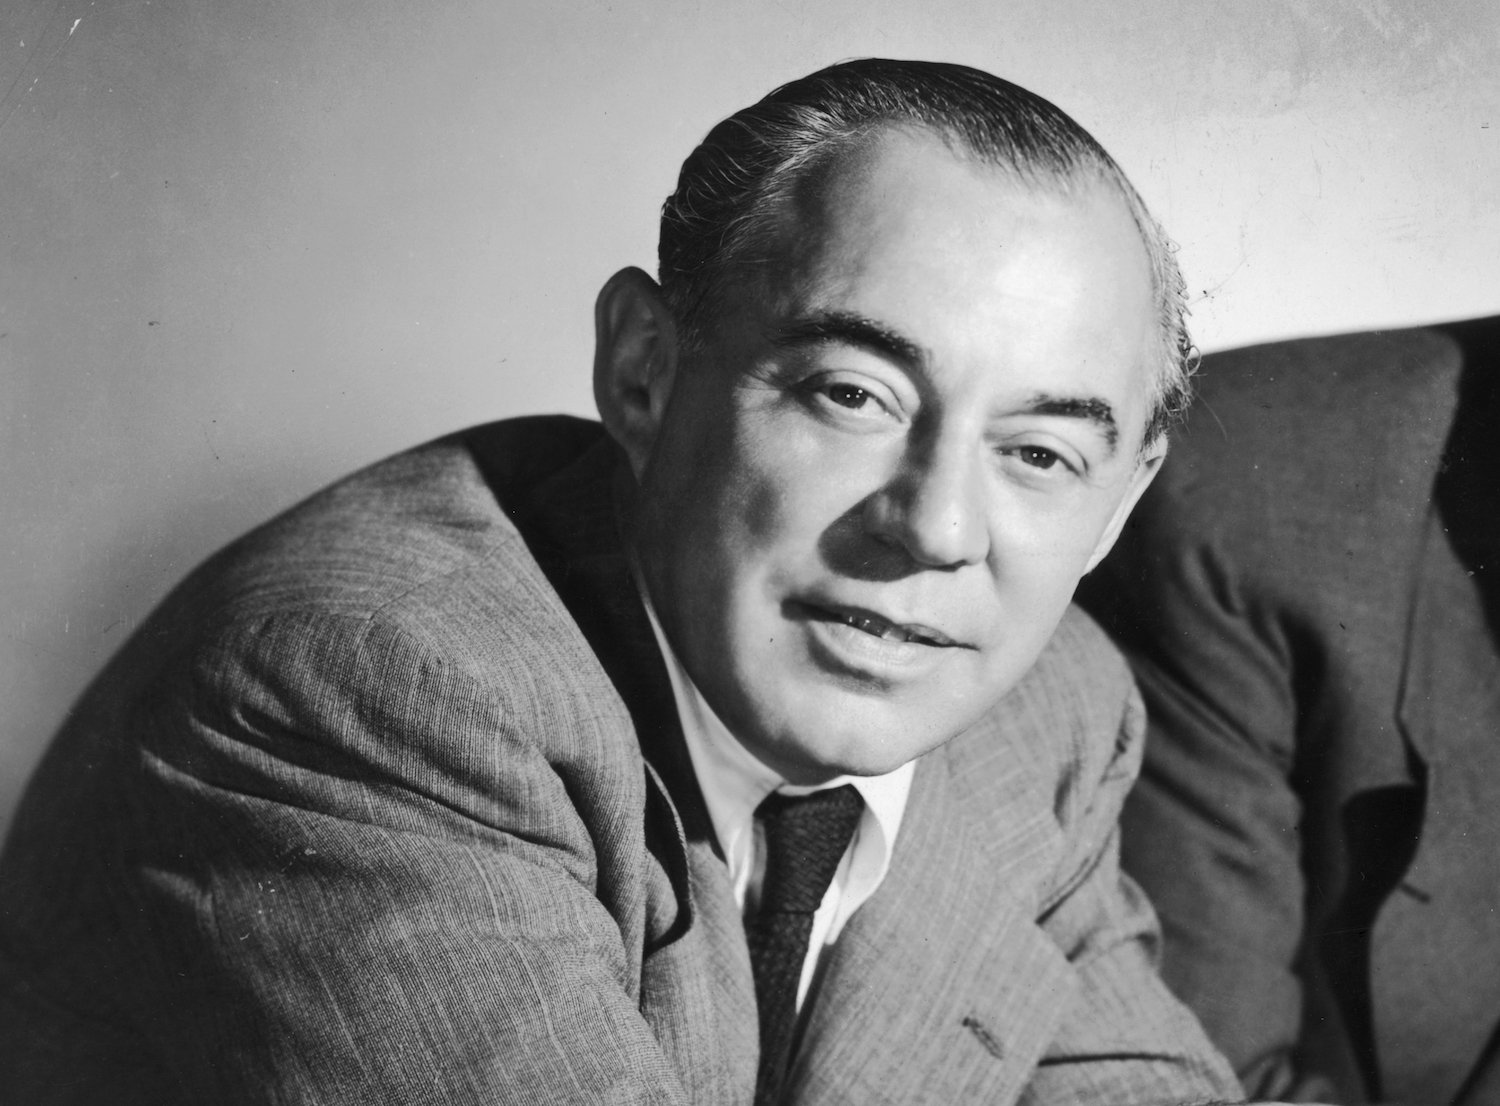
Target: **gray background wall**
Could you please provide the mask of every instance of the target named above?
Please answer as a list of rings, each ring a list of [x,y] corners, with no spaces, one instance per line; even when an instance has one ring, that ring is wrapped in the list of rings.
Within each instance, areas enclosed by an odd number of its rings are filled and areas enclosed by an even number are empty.
[[[6,0],[0,17],[0,826],[44,741],[77,691],[173,581],[215,546],[353,466],[463,424],[531,410],[588,411],[591,297],[613,268],[653,262],[655,212],[682,158],[711,123],[783,80],[848,55],[927,56],[976,64],[1013,78],[1062,104],[1109,145],[1181,244],[1200,344],[1209,348],[1286,335],[1500,311],[1500,7],[1491,0],[1131,0],[847,0],[761,1],[409,0]]]

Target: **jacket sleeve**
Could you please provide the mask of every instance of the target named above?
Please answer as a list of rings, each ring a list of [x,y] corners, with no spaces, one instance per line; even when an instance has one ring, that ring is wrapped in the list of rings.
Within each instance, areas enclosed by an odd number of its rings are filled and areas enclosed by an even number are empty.
[[[1164,978],[1198,1015],[1211,1038],[1222,1048],[1252,1094],[1303,1099],[1338,1098],[1332,1073],[1297,1070],[1306,1003],[1325,991],[1306,987],[1298,967],[1304,932],[1304,876],[1299,862],[1301,806],[1292,784],[1296,723],[1291,651],[1283,626],[1246,599],[1233,572],[1209,545],[1170,531],[1172,519],[1155,519],[1090,582],[1094,610],[1127,649],[1147,704],[1150,721],[1143,773],[1124,810],[1124,866],[1145,888],[1161,917],[1165,936]],[[1318,1019],[1332,1026],[1337,1017],[1330,1004]],[[1342,1093],[1360,1093],[1340,1082]]]
[[[508,674],[514,702],[380,619],[298,614],[238,627],[148,696],[139,711],[140,775],[129,832],[137,843],[121,866],[137,919],[125,938],[154,960],[139,1000],[150,1010],[151,1034],[174,1060],[188,1101],[317,1104],[678,1103],[682,1088],[638,1007],[639,952],[627,947],[636,905],[600,892],[640,861],[642,787],[599,788],[566,752],[570,727],[543,702],[527,702],[528,666]]]
[[[1169,992],[1158,974],[1159,933],[1153,909],[1137,885],[1120,871],[1118,821],[1122,804],[1140,764],[1144,717],[1138,693],[1130,689],[1112,754],[1096,779],[1078,783],[1077,797],[1062,810],[1064,827],[1074,846],[1061,870],[1064,876],[1040,922],[1073,967],[1079,987],[1021,1102],[1029,1106],[1058,1102],[1104,1106],[1160,1106],[1241,1101],[1241,1088],[1224,1059],[1206,1037],[1193,1015]]]

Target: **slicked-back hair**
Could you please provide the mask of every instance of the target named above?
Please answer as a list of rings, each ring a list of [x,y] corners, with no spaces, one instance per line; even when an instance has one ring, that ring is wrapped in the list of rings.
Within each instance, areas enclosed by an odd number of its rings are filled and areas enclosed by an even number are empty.
[[[1114,160],[1082,127],[1050,102],[1016,85],[979,70],[951,63],[865,58],[836,64],[784,85],[716,125],[683,164],[675,192],[663,204],[659,243],[659,281],[687,349],[699,347],[726,285],[756,264],[771,260],[798,187],[883,128],[904,125],[929,129],[944,139],[957,154],[971,156],[1006,173],[1026,186],[1063,192],[1100,183],[1123,198],[1137,226],[1149,258],[1162,342],[1144,445],[1151,445],[1179,418],[1191,397],[1190,380],[1197,358],[1186,329],[1185,291],[1173,246]]]

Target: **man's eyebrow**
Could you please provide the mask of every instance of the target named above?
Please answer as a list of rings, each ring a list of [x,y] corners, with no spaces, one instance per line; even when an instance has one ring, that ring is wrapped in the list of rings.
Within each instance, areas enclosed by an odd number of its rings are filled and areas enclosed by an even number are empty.
[[[1119,437],[1119,429],[1110,404],[1105,400],[1095,397],[1058,397],[1038,392],[1024,408],[1025,413],[1079,418],[1084,419],[1095,425],[1102,433],[1111,452],[1116,449]]]
[[[838,342],[867,349],[911,366],[925,366],[929,360],[927,352],[923,347],[896,331],[872,319],[852,312],[829,311],[796,318],[772,334],[771,341],[778,346],[791,346],[821,342]],[[1119,429],[1110,403],[1099,397],[1061,397],[1037,392],[1023,408],[1025,413],[1085,419],[1100,431],[1112,453],[1117,449]]]
[[[791,346],[822,342],[837,342],[866,349],[912,366],[926,365],[928,358],[926,350],[917,343],[879,322],[853,312],[829,311],[794,319],[773,333],[771,339],[777,346]]]

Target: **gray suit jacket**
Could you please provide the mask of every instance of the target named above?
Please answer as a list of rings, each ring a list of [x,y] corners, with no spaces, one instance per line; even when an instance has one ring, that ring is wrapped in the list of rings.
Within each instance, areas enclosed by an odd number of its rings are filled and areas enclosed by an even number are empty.
[[[213,559],[176,591],[84,698],[32,784],[0,867],[0,1083],[29,1103],[749,1103],[757,1058],[755,1001],[742,926],[683,746],[668,680],[620,551],[610,490],[617,455],[594,423],[543,418],[490,426],[399,456],[326,491]],[[1070,614],[1035,671],[982,725],[920,762],[889,877],[843,933],[826,968],[791,1079],[791,1103],[1167,1103],[1233,1095],[1233,1077],[1153,972],[1154,920],[1140,894],[1117,874],[1116,815],[1140,755],[1141,709],[1123,662],[1090,622]]]
[[[1438,328],[1304,340],[1207,357],[1189,433],[1181,437],[1111,557],[1079,596],[1128,647],[1152,717],[1146,769],[1125,821],[1125,866],[1145,884],[1165,918],[1167,980],[1197,1011],[1253,1091],[1360,1101],[1371,1095],[1411,1103],[1500,1103],[1493,1036],[1500,1021],[1500,590],[1500,318]]]

